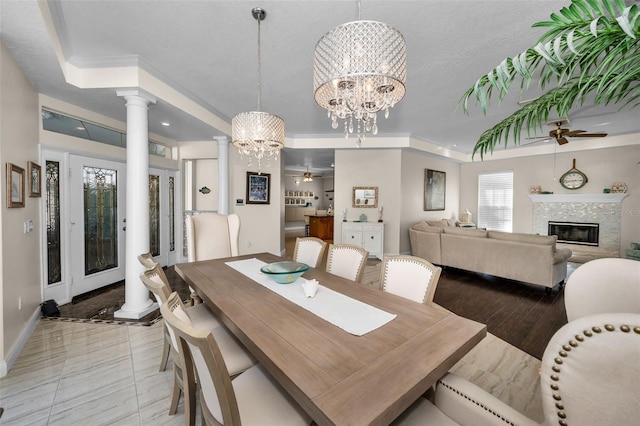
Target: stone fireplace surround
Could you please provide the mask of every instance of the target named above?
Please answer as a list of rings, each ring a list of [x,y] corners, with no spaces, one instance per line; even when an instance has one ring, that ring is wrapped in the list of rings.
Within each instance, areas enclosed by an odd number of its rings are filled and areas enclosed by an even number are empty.
[[[570,248],[575,255],[569,261],[589,260],[604,257],[619,257],[621,240],[621,203],[626,193],[604,194],[528,194],[533,203],[533,223],[532,230],[534,234],[548,235],[548,221],[556,221],[599,224],[599,246],[592,246],[558,243],[559,247]]]

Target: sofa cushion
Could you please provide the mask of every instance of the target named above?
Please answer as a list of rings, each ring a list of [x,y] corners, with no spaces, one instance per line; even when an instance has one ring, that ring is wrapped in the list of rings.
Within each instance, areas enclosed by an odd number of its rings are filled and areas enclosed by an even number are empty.
[[[456,225],[456,220],[454,219],[440,219],[442,220],[430,221],[426,221],[427,224],[431,226],[444,228],[445,227],[455,227]]]
[[[465,228],[452,227],[444,228],[444,233],[449,234],[461,235],[465,236],[474,237],[478,237],[482,238],[487,237],[487,231],[485,230]]]
[[[440,227],[430,226],[426,221],[422,221],[412,227],[412,229],[425,232],[438,233],[442,233],[444,228]]]
[[[497,231],[488,231],[488,238],[511,241],[521,242],[530,244],[547,245],[551,245],[555,246],[557,239],[556,235],[547,236],[541,235],[528,234],[520,233],[513,233]]]

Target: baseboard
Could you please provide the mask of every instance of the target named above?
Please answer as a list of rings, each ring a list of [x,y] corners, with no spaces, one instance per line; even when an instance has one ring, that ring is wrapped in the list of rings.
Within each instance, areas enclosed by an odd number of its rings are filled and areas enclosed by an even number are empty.
[[[5,377],[17,359],[37,325],[38,325],[41,315],[40,307],[39,305],[32,315],[27,325],[24,329],[17,341],[11,349],[6,359],[0,361],[0,378]]]

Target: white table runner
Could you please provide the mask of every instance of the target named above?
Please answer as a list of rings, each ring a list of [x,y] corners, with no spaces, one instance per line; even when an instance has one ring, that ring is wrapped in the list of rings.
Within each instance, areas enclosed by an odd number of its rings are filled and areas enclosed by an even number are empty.
[[[243,260],[226,262],[227,265],[290,301],[351,334],[361,336],[382,326],[395,318],[396,314],[391,314],[375,307],[362,302],[320,285],[314,298],[307,298],[303,293],[301,283],[306,280],[301,277],[295,282],[291,284],[279,284],[260,272],[260,268],[267,263],[254,258]]]

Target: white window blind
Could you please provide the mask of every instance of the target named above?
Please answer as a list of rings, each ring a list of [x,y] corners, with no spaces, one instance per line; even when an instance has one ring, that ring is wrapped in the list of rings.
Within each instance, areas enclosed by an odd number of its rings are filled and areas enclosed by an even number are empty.
[[[495,230],[511,232],[513,227],[513,172],[510,171],[479,174],[478,190],[478,227],[490,230]]]

